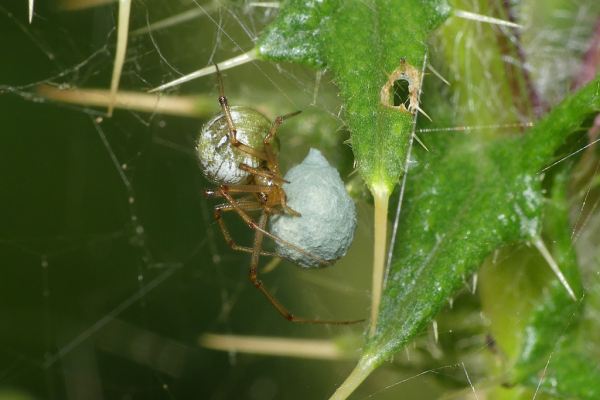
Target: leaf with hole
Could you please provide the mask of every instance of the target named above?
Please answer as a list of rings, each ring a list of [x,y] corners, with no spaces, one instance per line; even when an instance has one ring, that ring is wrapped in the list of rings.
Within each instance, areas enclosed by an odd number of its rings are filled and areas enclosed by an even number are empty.
[[[542,226],[544,202],[541,185],[542,177],[541,170],[552,158],[554,152],[564,141],[586,118],[600,110],[599,77],[592,83],[566,99],[524,136],[483,142],[470,135],[436,136],[435,151],[424,154],[419,167],[409,175],[406,187],[405,201],[400,219],[403,227],[399,232],[394,250],[394,257],[382,300],[376,332],[366,340],[363,355],[357,367],[333,398],[343,398],[379,365],[414,339],[463,285],[490,252],[505,244],[520,241],[532,241],[539,237]],[[581,297],[581,287],[577,276],[569,275],[569,281],[577,296]]]
[[[403,171],[416,109],[418,93],[429,33],[450,15],[451,9],[446,0],[410,1],[397,2],[389,0],[373,2],[345,1],[336,0],[314,1],[295,0],[286,2],[276,21],[269,26],[260,38],[257,48],[258,55],[267,60],[277,62],[293,62],[319,69],[326,67],[332,71],[334,81],[339,87],[345,106],[345,120],[351,130],[351,142],[358,168],[372,192],[391,193]],[[402,107],[391,102],[393,85],[398,80],[407,81],[410,104]]]

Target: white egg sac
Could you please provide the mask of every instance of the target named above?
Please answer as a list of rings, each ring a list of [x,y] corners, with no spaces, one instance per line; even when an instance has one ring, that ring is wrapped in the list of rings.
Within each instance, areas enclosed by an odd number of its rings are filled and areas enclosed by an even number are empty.
[[[274,215],[270,219],[270,229],[271,233],[316,257],[332,263],[344,256],[353,240],[355,229],[357,225],[356,212],[354,202],[347,192],[337,170],[330,165],[321,152],[315,149],[311,149],[308,155],[302,163],[294,167],[283,178],[291,183],[283,185],[287,196],[287,205],[301,214],[301,217],[287,213]],[[280,242],[275,241],[278,253],[291,259],[303,268],[326,266],[310,257],[295,250]]]

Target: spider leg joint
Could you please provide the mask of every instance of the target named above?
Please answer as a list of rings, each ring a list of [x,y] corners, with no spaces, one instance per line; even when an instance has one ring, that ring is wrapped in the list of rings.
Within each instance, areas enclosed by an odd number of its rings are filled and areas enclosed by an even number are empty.
[[[204,196],[208,198],[215,197],[217,193],[215,190],[211,189],[205,189],[203,192]]]

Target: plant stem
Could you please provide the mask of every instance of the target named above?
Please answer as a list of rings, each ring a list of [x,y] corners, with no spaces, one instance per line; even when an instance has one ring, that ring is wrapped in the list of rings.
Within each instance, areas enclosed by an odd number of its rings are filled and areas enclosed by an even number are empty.
[[[115,98],[111,99],[111,91],[104,89],[62,89],[41,83],[36,89],[37,93],[47,98],[61,102],[85,106],[109,106],[112,100],[114,108],[120,109],[197,118],[204,117],[209,117],[214,114],[216,101],[214,97],[203,95],[192,96],[151,94],[128,91],[118,91]]]
[[[374,369],[378,366],[372,362],[372,359],[363,357],[348,377],[330,398],[330,400],[343,400],[349,397],[354,391]]]
[[[375,208],[374,225],[374,250],[373,273],[371,300],[371,325],[369,335],[373,336],[375,332],[377,324],[377,319],[381,298],[385,268],[385,261],[387,238],[387,215],[390,192],[382,188],[382,190],[373,190]]]
[[[131,0],[120,0],[119,5],[117,37],[117,43],[112,78],[111,77],[110,95],[108,109],[108,115],[112,116],[117,96],[118,89],[125,58],[128,40],[131,4]]]
[[[215,350],[273,356],[302,358],[328,360],[344,360],[356,358],[356,353],[344,350],[334,340],[298,339],[292,339],[276,337],[248,336],[211,334],[203,334],[199,340],[199,344],[204,347]]]

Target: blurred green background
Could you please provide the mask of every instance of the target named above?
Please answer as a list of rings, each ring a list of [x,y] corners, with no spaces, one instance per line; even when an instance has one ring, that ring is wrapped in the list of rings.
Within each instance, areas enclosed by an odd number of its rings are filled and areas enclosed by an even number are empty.
[[[357,357],[364,325],[344,326],[295,325],[285,321],[248,280],[249,255],[229,250],[211,214],[215,201],[204,199],[202,189],[210,186],[201,175],[194,154],[194,139],[204,120],[118,110],[108,119],[105,109],[66,105],[42,99],[35,91],[40,82],[66,87],[107,88],[112,71],[117,8],[115,4],[73,12],[59,11],[54,4],[38,2],[32,26],[27,23],[27,2],[10,0],[0,4],[0,150],[0,317],[0,397],[51,399],[297,399],[328,398],[353,367],[353,360],[323,361],[238,354],[202,349],[197,343],[203,333],[330,339],[344,337]],[[288,65],[276,66],[258,62],[227,71],[223,79],[230,102],[264,109],[270,117],[300,109],[304,113],[283,126],[281,159],[284,171],[304,158],[311,146],[319,148],[361,194],[365,189],[352,173],[352,160],[335,88],[325,73],[314,104],[315,71]],[[436,344],[431,328],[414,345],[374,373],[355,394],[355,399],[437,398],[444,392],[470,389],[460,363],[467,362],[472,381],[486,375],[502,357],[485,348],[487,318],[479,312],[479,299],[465,291],[438,318],[440,338]],[[257,34],[274,16],[276,11],[239,2],[214,9],[210,14],[155,33],[131,37],[120,89],[143,92],[192,71],[250,49]],[[284,263],[262,278],[283,304],[299,316],[333,319],[362,318],[368,316],[372,238],[371,208],[367,196],[358,196],[359,229],[348,257],[327,270],[305,271]],[[133,3],[131,30],[198,6],[192,3],[157,1]],[[530,1],[526,6],[550,13],[545,20],[562,21],[553,32],[572,32],[580,5]],[[209,76],[185,84],[171,94],[204,94],[214,101],[214,107],[204,112],[207,119],[219,110],[215,77]],[[522,245],[515,245],[501,252],[497,265],[505,261],[518,275],[525,264],[544,264]],[[251,243],[253,233],[234,216],[227,220],[238,244]],[[436,84],[426,93],[450,105],[454,99]],[[486,123],[481,114],[458,111],[456,119],[470,123]],[[452,126],[453,120],[444,113],[435,122]],[[435,44],[452,43],[457,38],[449,33]],[[543,36],[527,40],[548,44]],[[571,79],[556,73],[557,83]],[[549,91],[549,100],[562,94]]]

